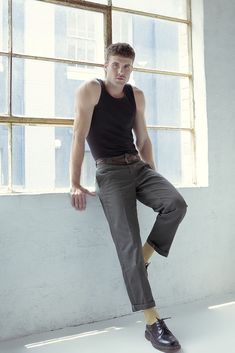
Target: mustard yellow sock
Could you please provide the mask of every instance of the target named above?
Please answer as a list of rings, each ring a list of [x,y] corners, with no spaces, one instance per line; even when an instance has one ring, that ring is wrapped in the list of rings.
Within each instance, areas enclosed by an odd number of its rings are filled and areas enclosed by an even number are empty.
[[[157,321],[157,319],[160,319],[160,316],[155,307],[153,307],[151,308],[145,309],[144,312],[145,319],[147,324],[151,325]],[[143,252],[144,263],[145,262],[146,264],[154,252],[154,248],[150,246],[146,241],[142,248]]]
[[[148,261],[152,255],[154,251],[154,248],[151,246],[146,242],[145,243],[142,248],[144,260],[145,263],[148,262]]]
[[[150,325],[154,324],[157,320],[158,319],[160,319],[160,316],[155,307],[150,308],[146,309],[145,308],[144,313],[145,319],[147,324]]]

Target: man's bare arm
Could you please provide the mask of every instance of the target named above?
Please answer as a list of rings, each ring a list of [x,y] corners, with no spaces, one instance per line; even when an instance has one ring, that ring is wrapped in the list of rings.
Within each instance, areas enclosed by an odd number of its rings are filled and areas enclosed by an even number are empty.
[[[79,210],[82,210],[86,208],[86,194],[94,195],[95,194],[86,189],[81,186],[80,181],[81,173],[81,169],[84,157],[85,144],[85,140],[89,132],[90,127],[94,108],[98,101],[100,93],[100,86],[97,81],[93,80],[85,83],[81,86],[77,92],[75,100],[75,116],[73,130],[73,137],[71,151],[70,165],[71,187],[71,200],[72,206]]]
[[[136,145],[142,159],[142,160],[150,165],[152,169],[156,169],[155,165],[154,160],[151,141],[148,134],[146,125],[145,116],[145,100],[144,95],[142,91],[135,87],[133,87],[135,100],[136,104],[136,113],[135,120],[133,128],[136,138]]]

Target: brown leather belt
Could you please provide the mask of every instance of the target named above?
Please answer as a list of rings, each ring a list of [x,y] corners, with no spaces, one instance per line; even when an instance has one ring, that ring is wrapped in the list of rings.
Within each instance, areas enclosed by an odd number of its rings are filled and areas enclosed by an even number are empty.
[[[101,164],[113,164],[120,165],[131,164],[141,160],[138,154],[131,154],[125,153],[125,154],[113,157],[105,158],[100,158],[96,160],[96,165]]]

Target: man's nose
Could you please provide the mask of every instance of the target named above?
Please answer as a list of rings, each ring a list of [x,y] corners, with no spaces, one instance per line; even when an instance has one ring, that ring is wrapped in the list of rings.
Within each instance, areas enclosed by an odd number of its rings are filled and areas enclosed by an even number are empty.
[[[119,74],[124,73],[124,67],[120,66],[118,70],[118,72]]]

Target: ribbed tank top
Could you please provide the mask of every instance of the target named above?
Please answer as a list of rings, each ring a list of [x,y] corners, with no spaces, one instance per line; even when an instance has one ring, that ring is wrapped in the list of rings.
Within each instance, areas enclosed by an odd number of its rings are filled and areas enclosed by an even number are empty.
[[[117,156],[126,153],[137,154],[136,146],[135,148],[132,130],[136,111],[136,105],[132,87],[130,84],[126,84],[123,89],[124,95],[122,98],[115,98],[110,95],[106,89],[104,82],[100,79],[97,79],[101,85],[101,93],[99,101],[95,107],[93,112],[91,124],[87,139],[91,152],[95,160],[99,158],[105,158]]]

